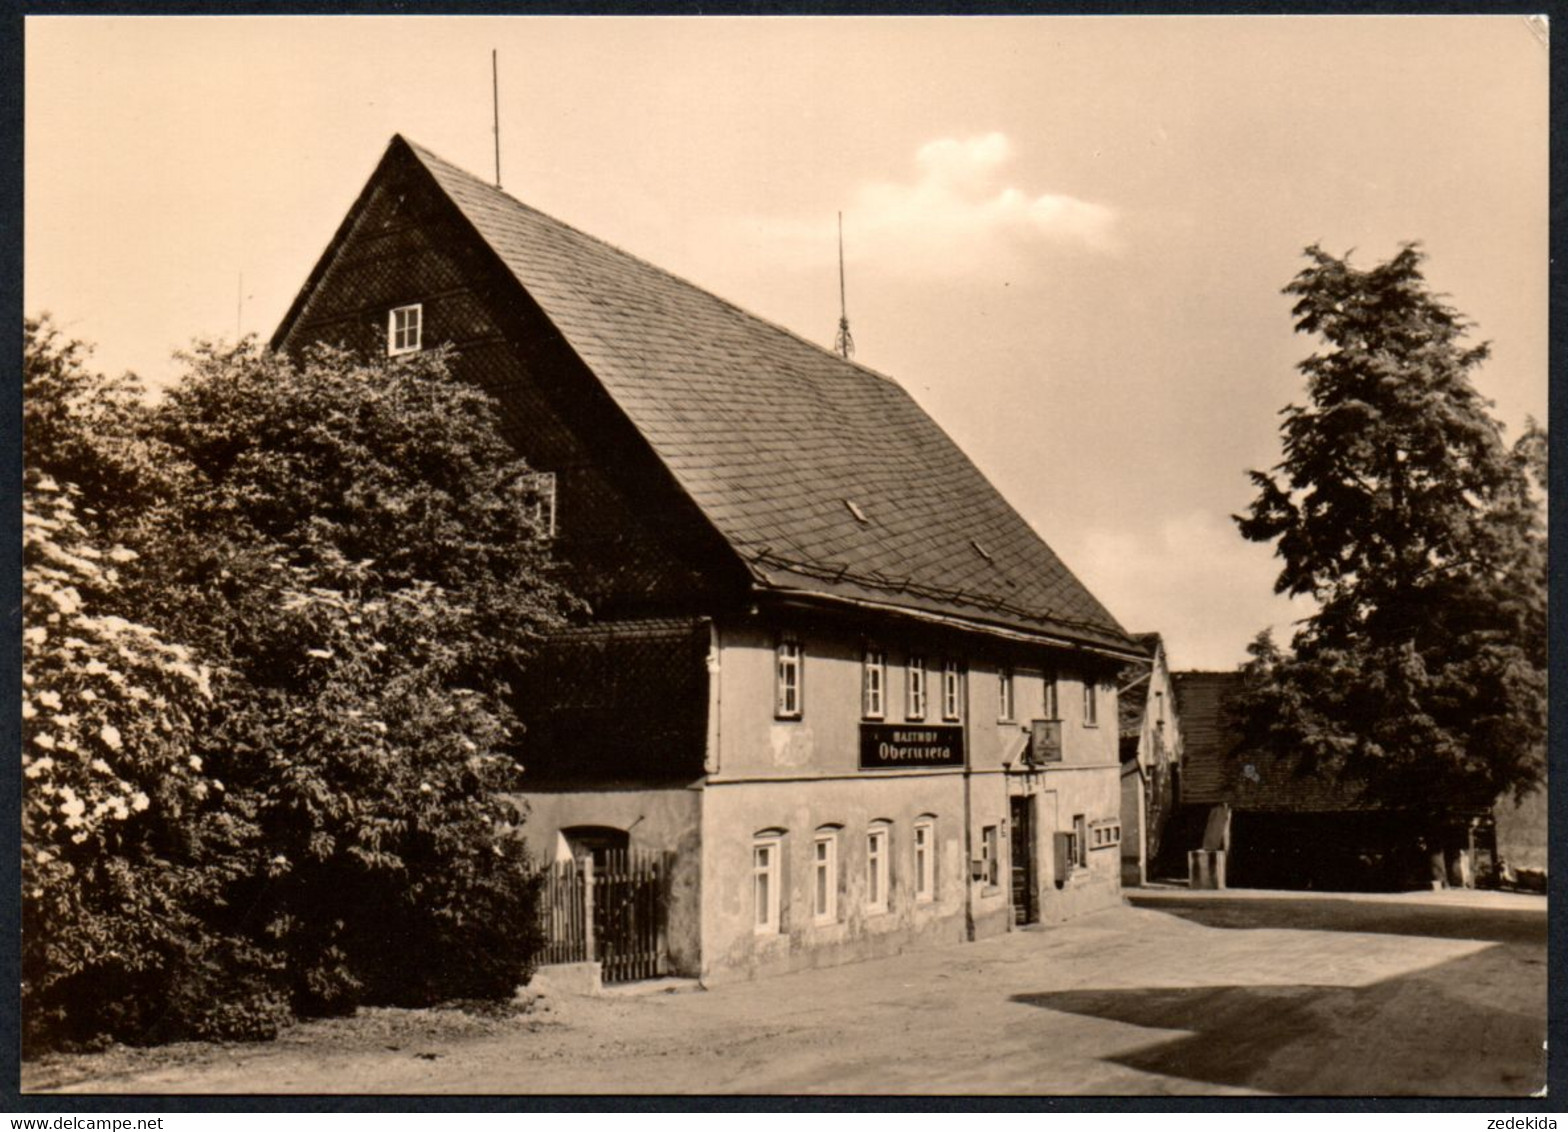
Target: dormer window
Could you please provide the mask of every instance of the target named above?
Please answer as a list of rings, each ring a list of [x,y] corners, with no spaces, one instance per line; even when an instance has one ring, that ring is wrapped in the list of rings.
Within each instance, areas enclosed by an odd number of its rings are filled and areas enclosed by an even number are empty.
[[[388,356],[394,356],[415,352],[422,350],[422,304],[413,304],[394,308],[389,312],[388,327]]]

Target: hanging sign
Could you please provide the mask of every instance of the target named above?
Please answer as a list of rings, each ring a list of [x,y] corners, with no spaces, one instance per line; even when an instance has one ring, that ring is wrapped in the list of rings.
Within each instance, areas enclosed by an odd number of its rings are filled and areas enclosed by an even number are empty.
[[[962,767],[965,762],[962,725],[950,725],[861,723],[859,768],[863,770],[883,770],[934,767]]]
[[[1062,761],[1062,726],[1060,721],[1050,720],[1035,720],[1031,722],[1027,762],[1035,766]]]

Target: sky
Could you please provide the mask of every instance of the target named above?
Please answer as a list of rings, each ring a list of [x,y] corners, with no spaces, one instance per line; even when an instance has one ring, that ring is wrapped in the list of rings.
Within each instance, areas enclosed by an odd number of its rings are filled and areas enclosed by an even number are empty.
[[[510,194],[831,348],[840,314],[836,217],[842,211],[847,302],[857,360],[900,381],[1129,631],[1161,631],[1174,668],[1231,668],[1263,627],[1285,640],[1311,606],[1275,596],[1272,547],[1243,541],[1231,519],[1253,496],[1247,473],[1279,462],[1279,410],[1303,394],[1297,366],[1316,346],[1293,332],[1285,286],[1314,242],[1367,268],[1417,239],[1427,251],[1426,276],[1494,347],[1476,381],[1511,435],[1547,413],[1548,57],[1544,25],[1518,17],[126,17],[70,16],[26,20],[24,302],[96,347],[95,364],[163,387],[181,372],[173,353],[197,339],[271,334],[395,132],[486,178],[494,175],[491,49],[497,50],[502,184]]]

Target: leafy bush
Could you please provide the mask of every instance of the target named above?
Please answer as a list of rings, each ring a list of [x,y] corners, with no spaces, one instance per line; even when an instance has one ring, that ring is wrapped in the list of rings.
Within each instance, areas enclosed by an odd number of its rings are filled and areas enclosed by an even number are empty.
[[[510,687],[539,636],[575,607],[553,575],[529,470],[504,443],[490,398],[451,377],[440,353],[367,363],[324,349],[297,364],[254,346],[198,348],[180,385],[151,409],[83,368],[84,350],[41,321],[29,324],[27,379],[40,387],[36,447],[30,434],[27,544],[25,1013],[34,1042],[266,1036],[290,1013],[338,1013],[358,1005],[509,995],[526,974],[537,946],[534,872],[515,833],[522,816],[502,796],[520,785]],[[109,494],[120,476],[134,475],[139,505],[118,507]],[[87,507],[48,473],[87,483]]]

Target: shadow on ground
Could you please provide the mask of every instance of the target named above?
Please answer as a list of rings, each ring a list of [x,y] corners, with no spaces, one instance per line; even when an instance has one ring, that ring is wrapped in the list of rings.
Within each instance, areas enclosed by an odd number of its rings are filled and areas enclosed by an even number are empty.
[[[1286,1094],[1363,1095],[1525,1096],[1545,1080],[1545,967],[1528,950],[1493,945],[1459,959],[1361,987],[1297,985],[1072,990],[1013,995],[1014,1002],[1151,1029],[1187,1031],[1107,1058],[1135,1070],[1199,1082]]]
[[[1517,910],[1458,905],[1415,904],[1389,900],[1315,898],[1309,899],[1219,896],[1211,899],[1186,895],[1170,896],[1149,892],[1127,892],[1127,900],[1133,906],[1167,913],[1208,927],[1232,929],[1290,929],[1421,936],[1432,938],[1478,940],[1499,943],[1544,946],[1548,935],[1545,908]]]

